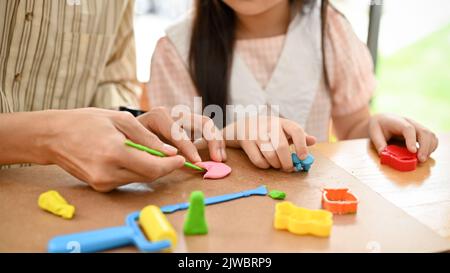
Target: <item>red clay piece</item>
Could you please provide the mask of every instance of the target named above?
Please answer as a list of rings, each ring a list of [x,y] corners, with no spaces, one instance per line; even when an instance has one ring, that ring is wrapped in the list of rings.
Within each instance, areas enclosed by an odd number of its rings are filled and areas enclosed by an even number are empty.
[[[406,172],[415,170],[417,165],[417,153],[412,153],[405,147],[394,145],[388,145],[382,152],[380,156],[380,160],[381,164],[387,165],[399,171]]]
[[[357,197],[350,191],[346,188],[340,188],[338,189],[323,189],[322,202],[322,208],[331,212],[334,214],[353,214],[357,212],[357,206],[359,201]]]

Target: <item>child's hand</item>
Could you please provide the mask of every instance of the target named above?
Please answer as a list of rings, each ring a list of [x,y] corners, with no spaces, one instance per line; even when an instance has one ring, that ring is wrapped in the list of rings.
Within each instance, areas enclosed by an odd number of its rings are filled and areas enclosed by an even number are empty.
[[[418,152],[418,158],[421,162],[425,162],[429,157],[431,153],[435,151],[438,145],[438,140],[435,134],[415,121],[395,115],[387,114],[381,114],[371,117],[369,125],[369,135],[378,153],[381,153],[387,145],[387,141],[393,137],[400,137],[404,138],[407,147],[409,151],[414,153]],[[417,141],[419,143],[419,147],[417,151]]]
[[[315,137],[307,135],[299,124],[289,120],[281,118],[269,116],[257,116],[237,121],[227,126],[224,130],[224,135],[228,147],[242,148],[246,153],[253,164],[260,168],[266,169],[271,167],[288,172],[294,171],[293,163],[291,158],[290,143],[295,144],[295,151],[302,160],[306,159],[308,152],[307,146],[314,145],[316,141]]]

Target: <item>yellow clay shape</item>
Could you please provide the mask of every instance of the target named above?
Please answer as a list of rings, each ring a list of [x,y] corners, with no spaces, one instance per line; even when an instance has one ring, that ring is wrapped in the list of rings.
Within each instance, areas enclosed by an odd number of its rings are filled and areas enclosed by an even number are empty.
[[[276,204],[274,222],[275,229],[283,230],[287,230],[292,233],[299,235],[312,235],[322,237],[327,237],[330,235],[333,222],[332,217],[332,213],[324,210],[312,210],[296,206],[290,202],[281,202]]]
[[[67,202],[57,191],[52,190],[41,194],[39,197],[38,202],[39,207],[42,209],[64,218],[65,219],[72,219],[75,212],[75,207]]]
[[[141,210],[139,217],[139,223],[144,232],[147,236],[149,240],[153,242],[165,240],[169,240],[171,243],[171,249],[174,249],[177,243],[177,237],[175,229],[173,227],[162,212],[159,207],[151,205]]]

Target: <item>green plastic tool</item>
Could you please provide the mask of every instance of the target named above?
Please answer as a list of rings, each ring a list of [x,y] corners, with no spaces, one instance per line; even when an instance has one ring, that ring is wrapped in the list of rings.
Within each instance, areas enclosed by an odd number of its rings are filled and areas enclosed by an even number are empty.
[[[191,193],[188,211],[185,220],[183,229],[185,235],[202,235],[208,233],[208,227],[205,216],[205,200],[203,192],[199,191],[195,191]]]
[[[162,152],[147,147],[143,145],[137,144],[133,142],[130,140],[126,140],[125,143],[126,145],[142,151],[146,152],[155,156],[162,157],[166,157],[166,155]],[[189,162],[185,162],[184,165],[184,166],[195,170],[204,172],[206,170]]]

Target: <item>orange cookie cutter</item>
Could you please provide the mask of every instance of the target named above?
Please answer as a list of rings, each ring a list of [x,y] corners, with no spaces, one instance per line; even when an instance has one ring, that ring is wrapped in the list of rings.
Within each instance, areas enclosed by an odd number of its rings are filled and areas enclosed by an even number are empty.
[[[276,204],[275,210],[274,225],[275,229],[282,230],[287,230],[292,233],[299,235],[312,235],[322,237],[328,237],[331,232],[333,221],[332,219],[333,215],[329,211],[323,210],[312,210],[296,206],[290,202],[285,201]]]
[[[323,194],[322,195],[322,208],[335,214],[353,214],[357,212],[357,208],[359,201],[357,197],[347,188],[330,189],[328,188],[322,190]]]

